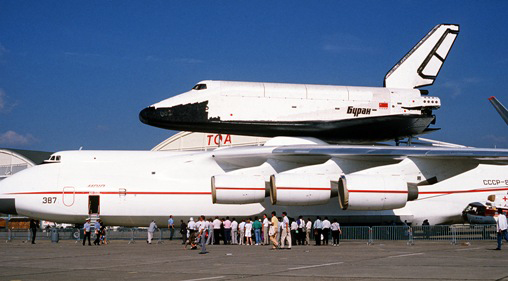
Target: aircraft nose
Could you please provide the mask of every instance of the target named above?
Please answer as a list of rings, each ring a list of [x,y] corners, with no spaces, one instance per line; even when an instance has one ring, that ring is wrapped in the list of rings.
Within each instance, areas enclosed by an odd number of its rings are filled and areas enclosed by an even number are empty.
[[[146,124],[156,126],[160,122],[169,122],[174,121],[173,114],[173,109],[172,107],[166,108],[156,108],[152,106],[142,110],[139,115],[140,121]]]
[[[152,120],[153,122],[156,113],[156,109],[153,107],[148,107],[140,111],[139,116],[139,118],[142,123],[150,125],[151,123]]]
[[[7,214],[17,215],[15,200],[11,194],[8,193],[12,190],[11,189],[9,183],[9,181],[12,176],[4,180],[0,181],[0,213]]]
[[[142,123],[153,126],[173,130],[190,130],[195,129],[193,125],[208,122],[208,109],[207,105],[208,101],[205,102],[188,104],[183,104],[165,107],[158,107],[150,106],[140,111],[139,118]]]

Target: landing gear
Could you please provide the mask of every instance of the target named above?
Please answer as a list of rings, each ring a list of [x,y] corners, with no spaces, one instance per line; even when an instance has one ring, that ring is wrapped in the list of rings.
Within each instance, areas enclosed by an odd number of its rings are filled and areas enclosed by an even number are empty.
[[[406,142],[404,142],[408,145],[406,146],[411,146],[412,144],[413,136],[409,136]],[[396,146],[400,146],[401,140],[398,138],[396,138],[395,141]]]

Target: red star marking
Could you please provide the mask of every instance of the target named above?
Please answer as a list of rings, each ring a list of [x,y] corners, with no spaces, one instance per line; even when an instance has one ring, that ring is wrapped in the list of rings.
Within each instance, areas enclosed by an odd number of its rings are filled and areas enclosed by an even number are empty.
[[[506,202],[508,199],[505,195],[502,199]]]

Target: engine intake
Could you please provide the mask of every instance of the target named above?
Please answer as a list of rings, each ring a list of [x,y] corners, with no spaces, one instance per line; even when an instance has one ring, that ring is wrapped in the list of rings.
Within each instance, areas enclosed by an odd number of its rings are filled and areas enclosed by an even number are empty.
[[[291,174],[277,174],[270,177],[270,189],[271,203],[274,205],[287,205],[298,206],[319,205],[328,203],[331,196],[331,184],[330,180],[327,176],[321,175]]]
[[[397,209],[405,206],[409,198],[407,197],[415,198],[414,189],[409,195],[407,183],[399,176],[365,175],[349,175],[340,177],[339,184],[339,204],[343,210],[373,210],[371,211]]]
[[[267,195],[264,178],[262,176],[250,175],[216,175],[211,178],[212,200],[213,204],[241,204],[262,203]]]

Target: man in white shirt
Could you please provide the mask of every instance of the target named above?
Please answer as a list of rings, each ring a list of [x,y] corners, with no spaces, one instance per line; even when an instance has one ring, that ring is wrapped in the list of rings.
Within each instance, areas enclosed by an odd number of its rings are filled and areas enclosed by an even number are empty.
[[[323,239],[324,237],[323,243],[324,245],[328,245],[330,230],[331,224],[327,217],[326,216],[322,222],[323,227],[322,229]]]
[[[151,244],[153,238],[153,234],[157,228],[157,226],[154,220],[152,220],[149,226],[148,230],[147,234],[148,232],[148,236],[147,243],[150,244]]]
[[[244,219],[242,219],[242,220],[238,227],[239,229],[240,234],[240,238],[239,245],[244,245],[245,229],[245,224],[246,224]]]
[[[333,246],[338,246],[340,242],[339,236],[342,232],[341,231],[340,226],[337,220],[338,219],[334,219],[334,221],[331,225],[331,229],[333,241]]]
[[[496,217],[495,215],[497,230],[497,246],[496,250],[501,250],[502,241],[503,237],[508,243],[508,230],[507,232],[508,226],[507,218],[504,213],[498,214],[496,211]]]
[[[206,216],[202,215],[199,220],[199,233],[201,248],[201,252],[198,254],[204,254],[208,253],[206,250],[206,234],[208,227],[208,225],[206,221],[205,222],[205,217]]]
[[[312,222],[310,218],[308,218],[308,220],[306,224],[306,225],[305,229],[306,227],[305,239],[306,239],[305,241],[306,245],[310,245],[310,235],[312,228]]]
[[[269,231],[270,221],[268,219],[266,214],[264,214],[263,225],[263,239],[264,245],[268,245],[270,244],[269,237]]]
[[[234,217],[231,223],[231,234],[232,242],[230,242],[234,245],[238,244],[238,223]]]
[[[291,249],[292,243],[291,245],[292,240],[291,242],[290,228],[289,221],[286,211],[282,213],[283,219],[281,225],[282,230],[281,234],[280,243],[280,247],[281,249],[284,248],[285,241],[287,240],[288,245],[288,249]]]
[[[291,225],[290,230],[291,228],[291,239],[292,243],[294,241],[296,245],[297,244],[299,232],[298,231],[298,225],[296,221],[294,220],[293,220],[290,225]]]
[[[191,216],[187,226],[187,227],[189,234],[189,238],[184,247],[185,250],[187,246],[187,245],[191,245],[191,248],[194,247],[195,243],[196,233],[196,224]]]
[[[214,222],[213,220],[214,238],[214,245],[218,245],[220,244],[219,240],[221,227],[222,222],[220,221],[218,216],[216,216]]]
[[[297,223],[298,227],[297,236],[298,245],[304,245],[305,243],[305,221],[304,221],[302,216],[299,216]]]

